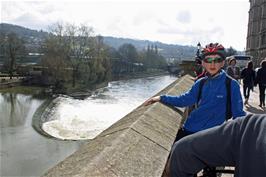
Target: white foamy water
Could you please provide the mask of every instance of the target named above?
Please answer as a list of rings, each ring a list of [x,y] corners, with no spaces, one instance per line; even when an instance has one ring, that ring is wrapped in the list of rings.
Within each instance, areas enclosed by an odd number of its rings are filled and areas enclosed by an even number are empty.
[[[96,95],[94,95],[85,100],[81,100],[65,97],[58,98],[59,102],[51,111],[52,120],[43,124],[42,129],[52,136],[61,139],[70,139],[74,140],[81,139],[92,139],[104,130],[123,117],[145,101],[147,99],[164,88],[176,79],[175,77],[165,76],[146,78],[138,79],[134,79],[126,81],[119,81],[111,82],[108,87],[103,89]]]

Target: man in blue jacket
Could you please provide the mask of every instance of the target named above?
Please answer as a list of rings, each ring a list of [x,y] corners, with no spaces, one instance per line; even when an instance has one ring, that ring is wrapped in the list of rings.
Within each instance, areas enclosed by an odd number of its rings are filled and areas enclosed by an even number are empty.
[[[197,108],[192,111],[186,120],[182,128],[180,128],[177,134],[175,142],[183,137],[215,126],[220,125],[225,122],[226,118],[227,94],[226,84],[226,80],[227,76],[225,72],[222,68],[224,66],[225,52],[224,47],[217,43],[211,43],[204,48],[203,48],[201,56],[203,66],[207,72],[206,76],[196,81],[190,90],[182,95],[176,96],[162,95],[151,98],[144,103],[144,105],[148,105],[156,102],[160,102],[169,105],[179,107],[185,107],[193,105],[197,103]],[[232,79],[231,82],[231,111],[233,119],[237,117],[243,116],[246,114],[243,110],[243,101],[241,96],[240,87],[236,80]],[[206,80],[203,85],[201,91],[201,95],[200,100],[198,100],[200,83],[201,83],[202,79]]]

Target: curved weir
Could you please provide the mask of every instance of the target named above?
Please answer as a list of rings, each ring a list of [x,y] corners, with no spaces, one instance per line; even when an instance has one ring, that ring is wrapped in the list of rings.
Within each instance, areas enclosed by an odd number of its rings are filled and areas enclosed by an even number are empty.
[[[82,147],[76,152],[54,167],[44,174],[45,177],[56,176],[89,176],[93,177],[98,176],[161,176],[170,150],[175,137],[176,133],[182,122],[184,109],[178,108],[179,112],[160,103],[156,103],[145,107],[142,105],[137,108],[123,118],[101,133],[98,136]],[[190,76],[187,75],[177,80],[159,93],[173,94],[177,95],[182,93],[188,89],[193,83]]]
[[[155,94],[165,86],[174,81],[177,77],[165,76],[160,76],[158,77],[152,77],[110,82],[107,87],[94,91],[96,92],[86,99],[82,100],[76,99],[62,95],[51,101],[41,115],[39,122],[37,125],[42,134],[48,135],[63,140],[85,140],[94,138],[104,130],[123,117],[134,109],[149,97],[154,94]]]

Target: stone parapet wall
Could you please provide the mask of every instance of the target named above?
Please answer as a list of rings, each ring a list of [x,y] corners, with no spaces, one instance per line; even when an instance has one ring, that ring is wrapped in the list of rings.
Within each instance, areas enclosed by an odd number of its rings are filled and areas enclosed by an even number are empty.
[[[82,147],[76,152],[54,167],[44,174],[45,177],[73,176],[77,177],[81,176],[92,177],[98,176],[105,177],[122,177],[133,176],[154,177],[161,176],[168,156],[177,131],[180,126],[183,119],[183,115],[184,109],[180,108],[177,109],[168,107],[160,103],[155,103],[155,104],[148,106],[141,105],[130,113],[118,121],[100,134],[95,138]],[[189,89],[194,82],[188,74],[178,79],[156,95],[165,94],[171,94],[178,95]]]

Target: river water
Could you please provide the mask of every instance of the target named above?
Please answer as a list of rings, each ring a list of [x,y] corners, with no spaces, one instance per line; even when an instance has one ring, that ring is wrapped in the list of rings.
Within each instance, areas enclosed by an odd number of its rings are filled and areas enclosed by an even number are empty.
[[[47,122],[43,124],[43,129],[52,136],[62,139],[90,139],[96,136],[105,129],[124,116],[142,103],[148,98],[155,94],[175,80],[177,77],[165,76],[153,77],[110,82],[106,88],[101,89],[96,93],[90,97],[84,100],[79,100],[68,97],[58,97],[56,107],[52,108],[50,116],[52,116]],[[0,149],[1,164],[0,165],[0,176],[39,176],[56,164],[77,150],[85,141],[64,141],[57,139],[53,139],[45,137],[37,133],[32,127],[32,118],[35,112],[46,99],[37,98],[32,95],[15,94],[7,93],[4,94],[0,93],[0,126],[1,130]]]

